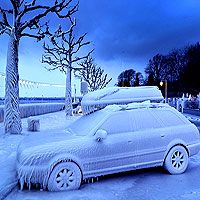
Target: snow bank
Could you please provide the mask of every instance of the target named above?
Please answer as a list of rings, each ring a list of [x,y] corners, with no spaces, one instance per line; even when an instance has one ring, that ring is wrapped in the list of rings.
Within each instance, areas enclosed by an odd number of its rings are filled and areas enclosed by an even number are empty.
[[[62,103],[36,103],[32,104],[21,104],[20,107],[20,114],[21,118],[23,118],[38,115],[49,113],[56,112],[64,109],[64,104]],[[4,121],[3,120],[4,112],[4,105],[0,106],[0,122]]]
[[[125,104],[135,102],[140,102],[148,100],[155,102],[159,102],[164,99],[163,98],[161,91],[155,86],[143,86],[139,87],[110,87],[99,90],[92,92],[89,93],[84,96],[81,103],[82,109],[84,114],[88,114],[96,110],[101,109],[111,104]]]

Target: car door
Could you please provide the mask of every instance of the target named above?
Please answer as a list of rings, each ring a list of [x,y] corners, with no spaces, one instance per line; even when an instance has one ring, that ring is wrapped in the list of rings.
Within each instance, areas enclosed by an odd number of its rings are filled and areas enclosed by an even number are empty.
[[[166,148],[165,147],[165,129],[162,122],[154,116],[154,115],[149,108],[147,108],[143,109],[133,110],[130,115],[132,126],[133,132],[130,138],[131,138],[135,147],[135,156],[134,160],[136,164],[135,167],[143,166],[154,165],[154,163],[160,163],[163,158],[164,153]]]
[[[133,141],[129,138],[132,133],[132,126],[130,120],[129,112],[127,111],[121,111],[117,112],[112,115],[99,126],[98,130],[102,129],[106,131],[107,132],[107,136],[103,141],[99,142],[96,141],[95,147],[95,151],[91,152],[91,157],[95,157],[94,162],[90,162],[90,170],[97,170],[99,174],[100,170],[101,171],[105,174],[123,171],[126,171],[130,164],[131,163],[133,163],[133,156],[134,146],[133,144],[129,145],[129,144]]]

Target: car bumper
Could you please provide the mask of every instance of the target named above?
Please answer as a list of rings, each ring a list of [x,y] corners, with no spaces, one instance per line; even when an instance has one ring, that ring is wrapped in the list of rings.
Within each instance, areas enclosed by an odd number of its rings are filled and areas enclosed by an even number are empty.
[[[30,187],[32,183],[33,184],[40,184],[41,187],[45,189],[47,186],[49,175],[49,171],[47,166],[21,166],[17,168],[17,176],[21,186],[21,188],[22,190],[25,183]]]
[[[194,144],[188,145],[187,147],[189,151],[189,156],[191,156],[197,154],[200,150],[200,143],[196,143]]]

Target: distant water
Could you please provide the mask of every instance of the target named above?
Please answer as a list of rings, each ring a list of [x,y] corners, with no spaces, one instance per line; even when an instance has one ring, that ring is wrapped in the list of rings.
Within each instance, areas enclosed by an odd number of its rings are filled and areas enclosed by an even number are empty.
[[[42,97],[33,97],[35,98],[27,97],[22,97],[24,98],[20,98],[20,104],[36,103],[64,103],[64,99],[66,98],[63,97],[46,97],[48,98]],[[2,98],[0,98],[0,105],[3,105],[4,103],[4,99]],[[76,101],[81,101],[82,97],[76,97]],[[72,98],[72,101],[74,101],[74,98]]]

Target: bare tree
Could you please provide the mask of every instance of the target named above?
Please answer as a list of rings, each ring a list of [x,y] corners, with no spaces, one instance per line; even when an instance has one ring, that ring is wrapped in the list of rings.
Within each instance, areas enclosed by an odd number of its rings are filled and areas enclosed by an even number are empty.
[[[136,72],[135,77],[134,86],[140,86],[144,84],[144,81],[143,76],[141,72]]]
[[[20,115],[19,110],[19,83],[18,60],[18,54],[20,39],[23,37],[30,37],[35,39],[40,40],[49,32],[49,28],[47,23],[41,24],[41,20],[50,13],[54,13],[57,17],[62,19],[67,18],[71,19],[71,15],[77,10],[78,4],[72,6],[72,0],[57,0],[51,1],[53,4],[48,3],[48,2],[43,5],[39,4],[37,0],[9,0],[10,5],[11,9],[3,8],[1,5],[3,5],[2,1],[0,7],[0,34],[5,34],[9,35],[8,51],[7,56],[6,77],[5,102],[4,119],[5,129],[5,133],[11,133],[20,134],[22,130]]]
[[[76,77],[77,76],[82,79],[86,82],[88,83],[89,89],[90,91],[94,91],[95,90],[104,88],[112,79],[113,78],[108,79],[107,74],[104,75],[104,70],[103,70],[95,64],[93,58],[91,57],[87,57],[83,62],[79,63],[80,68],[77,75],[76,73]]]
[[[134,86],[135,79],[136,75],[136,71],[133,69],[129,69],[127,70],[126,70],[120,73],[118,77],[118,81],[117,86],[122,87],[130,87]]]
[[[93,51],[92,49],[87,55],[81,56],[77,56],[81,48],[91,43],[89,42],[84,42],[85,37],[86,33],[82,35],[76,39],[75,37],[74,30],[76,26],[76,21],[75,18],[73,22],[71,19],[71,26],[68,31],[63,31],[61,26],[56,30],[54,34],[51,35],[50,40],[50,45],[44,43],[43,47],[45,52],[45,53],[42,58],[42,62],[45,63],[49,64],[48,68],[46,69],[50,70],[54,70],[58,69],[66,74],[66,82],[65,103],[65,111],[67,116],[72,114],[72,107],[71,86],[71,80],[72,70],[77,70],[77,68],[74,64],[83,59],[87,58]]]
[[[156,55],[151,59],[150,59],[148,64],[146,68],[145,67],[145,72],[148,76],[148,77],[152,79],[152,83],[158,86],[159,86],[160,81],[164,79],[165,79],[165,72],[166,64],[166,60],[165,56],[161,55],[162,54],[158,54]]]

